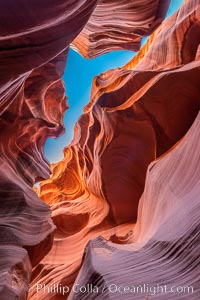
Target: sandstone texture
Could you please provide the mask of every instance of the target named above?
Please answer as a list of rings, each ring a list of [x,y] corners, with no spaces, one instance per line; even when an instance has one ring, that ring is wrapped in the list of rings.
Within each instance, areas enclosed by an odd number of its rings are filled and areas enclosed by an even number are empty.
[[[0,160],[0,300],[29,299],[33,300],[96,299],[132,299],[133,293],[112,293],[109,288],[113,282],[118,286],[130,286],[145,283],[162,285],[193,286],[194,291],[191,296],[186,293],[175,295],[178,300],[187,299],[198,300],[200,296],[199,283],[199,258],[200,144],[199,130],[200,88],[200,0],[186,0],[178,11],[164,21],[170,1],[64,0],[48,0],[38,1],[8,0],[0,5]],[[65,147],[63,160],[51,166],[44,156],[44,145],[47,138],[60,136],[64,131],[63,118],[68,107],[65,85],[62,79],[70,46],[88,59],[116,49],[140,50],[125,66],[102,73],[93,79],[90,101],[74,127],[74,137],[70,145]],[[77,293],[73,291],[74,284],[97,286],[102,293]],[[171,293],[152,295],[147,292],[134,295],[134,299],[171,299]],[[62,289],[48,292],[37,286],[54,286],[70,288],[63,296]],[[140,49],[142,36],[150,35],[145,45]],[[40,191],[33,187],[36,182],[40,182]]]

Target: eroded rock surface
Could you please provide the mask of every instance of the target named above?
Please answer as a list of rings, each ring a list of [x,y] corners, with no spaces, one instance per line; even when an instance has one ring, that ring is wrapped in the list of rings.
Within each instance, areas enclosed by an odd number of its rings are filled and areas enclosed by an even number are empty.
[[[197,233],[198,191],[198,119],[183,141],[176,145],[185,135],[194,121],[200,108],[199,70],[199,44],[200,40],[199,1],[195,0],[186,1],[180,10],[158,27],[165,15],[169,1],[151,1],[148,6],[145,1],[122,1],[120,11],[116,1],[81,0],[77,1],[33,1],[9,0],[1,4],[0,63],[0,96],[1,120],[0,147],[1,151],[0,222],[0,259],[2,265],[0,280],[0,296],[1,300],[24,299],[38,300],[47,299],[59,300],[68,297],[57,290],[45,293],[43,288],[36,290],[38,285],[56,285],[72,287],[80,269],[85,247],[88,243],[85,258],[78,282],[90,280],[84,268],[88,261],[90,265],[89,273],[108,281],[105,256],[112,257],[114,249],[118,249],[117,244],[123,244],[118,256],[111,260],[120,276],[115,275],[114,279],[127,281],[125,269],[132,259],[140,263],[143,253],[147,254],[145,262],[154,261],[154,269],[160,264],[157,251],[151,250],[157,240],[158,251],[164,243],[163,260],[173,247],[191,246],[197,252],[184,253],[191,263],[198,253]],[[64,84],[61,78],[64,71],[68,48],[71,43],[87,58],[118,48],[138,50],[142,35],[153,34],[135,57],[122,68],[111,70],[94,78],[90,101],[75,127],[74,141],[64,149],[64,160],[50,167],[43,154],[44,144],[47,138],[59,136],[63,131],[63,116],[67,106]],[[182,266],[180,261],[175,261],[175,267],[180,263],[178,270],[183,273],[183,269],[189,273],[189,283],[196,284],[196,265],[191,264],[192,272],[184,260]],[[169,224],[176,226],[184,216],[185,220],[175,236],[168,232]],[[148,274],[154,282],[167,279],[164,275],[165,265],[162,272]],[[34,183],[43,179],[39,198],[32,188]],[[139,282],[141,268],[137,273],[131,264],[129,276],[136,276]],[[174,277],[173,264],[168,266],[170,276]],[[160,161],[153,168],[153,174],[150,168],[158,156]],[[171,201],[177,197],[180,210]],[[111,10],[116,10],[115,18],[111,18]],[[178,283],[182,283],[186,277],[182,274]],[[191,165],[190,174],[183,171]],[[171,187],[179,189],[174,196]],[[80,296],[86,299],[93,296],[86,294]],[[127,256],[126,246],[132,249]],[[110,246],[107,240],[117,243]],[[175,183],[181,177],[180,185]],[[177,173],[174,168],[178,162]],[[195,291],[194,300],[198,299]],[[163,186],[159,182],[166,186],[162,193]],[[192,153],[190,158],[186,153]]]
[[[0,193],[0,251],[3,264],[0,271],[0,296],[1,300],[26,299],[32,269],[51,249],[55,227],[50,216],[51,211],[48,206],[38,198],[32,187],[35,182],[48,178],[51,172],[49,165],[43,155],[43,147],[47,138],[59,136],[64,130],[63,125],[63,116],[67,106],[64,84],[61,79],[65,67],[68,47],[71,42],[84,26],[96,4],[96,1],[31,1],[27,2],[19,0],[15,1],[10,0],[0,4],[0,101],[1,118],[0,123],[0,162],[1,166],[0,175],[1,182]]]
[[[199,2],[194,0],[185,2],[181,9],[161,25],[150,38],[148,42],[134,58],[122,68],[109,71],[96,77],[93,82],[90,102],[76,125],[74,139],[70,146],[64,149],[64,160],[52,166],[52,177],[41,184],[41,198],[52,207],[52,217],[57,228],[52,249],[39,266],[35,268],[30,299],[45,299],[42,288],[37,295],[34,287],[37,283],[44,284],[48,281],[49,285],[57,283],[71,287],[76,276],[80,265],[85,246],[91,238],[101,236],[116,243],[126,244],[133,242],[133,224],[140,222],[138,215],[138,205],[144,190],[146,174],[150,163],[172,149],[176,144],[187,132],[193,123],[199,111],[200,105],[199,75],[200,69],[198,46],[200,40],[199,31]],[[48,297],[52,299],[64,299],[65,296],[52,294]],[[104,276],[103,266],[99,277]],[[168,212],[164,210],[163,214],[168,218]],[[85,298],[94,296],[86,294]],[[81,282],[85,280],[81,274]],[[190,39],[187,37],[190,31]],[[123,272],[119,274],[119,280]]]
[[[154,0],[148,1],[134,0],[136,1],[124,0],[120,1],[116,0],[100,0],[97,5],[87,24],[72,44],[83,56],[89,58],[94,57],[112,50],[126,49],[128,50],[137,51],[140,49],[142,37],[151,34],[162,22],[165,16],[170,3],[170,0],[160,0],[162,1]]]
[[[99,237],[89,242],[85,251],[84,261],[78,279],[74,285],[73,291],[68,299],[134,299],[146,299],[150,298],[169,300],[173,298],[180,300],[189,299],[198,300],[200,292],[199,281],[199,254],[200,248],[199,244],[200,236],[199,229],[200,197],[200,113],[194,123],[184,138],[180,141],[176,147],[161,158],[151,163],[148,168],[144,192],[139,204],[138,221],[133,228],[132,243],[128,245],[118,245]],[[87,287],[84,293],[81,287]],[[192,153],[190,160],[186,158]]]

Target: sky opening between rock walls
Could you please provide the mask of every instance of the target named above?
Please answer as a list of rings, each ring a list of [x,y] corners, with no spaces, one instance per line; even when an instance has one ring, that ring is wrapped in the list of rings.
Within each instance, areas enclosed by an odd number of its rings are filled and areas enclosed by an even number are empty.
[[[63,149],[69,144],[73,137],[73,129],[76,122],[83,111],[84,106],[89,102],[91,85],[92,85],[92,81],[95,76],[110,69],[115,68],[122,66],[130,60],[134,56],[134,52],[130,51],[114,51],[89,60],[82,57],[81,55],[70,49],[67,61],[66,69],[63,78],[65,82],[66,86],[66,92],[68,99],[69,109],[66,111],[64,119],[65,131],[64,135],[56,139],[50,138],[46,141],[44,152],[47,159],[52,163],[57,162],[63,158]],[[166,17],[167,18],[173,14],[181,5],[185,1],[181,0],[172,0]],[[146,43],[147,37],[142,39],[142,44]]]

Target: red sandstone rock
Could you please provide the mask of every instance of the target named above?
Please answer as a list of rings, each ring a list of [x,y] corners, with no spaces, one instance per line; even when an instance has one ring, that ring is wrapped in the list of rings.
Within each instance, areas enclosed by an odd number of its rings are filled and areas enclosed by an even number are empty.
[[[0,236],[0,260],[5,257],[0,280],[0,296],[2,300],[25,299],[27,295],[27,285],[30,279],[31,267],[34,267],[32,274],[32,284],[27,298],[34,300],[51,299],[59,300],[67,297],[54,293],[46,293],[41,289],[38,293],[35,287],[39,284],[58,284],[72,286],[80,267],[85,245],[90,239],[100,236],[121,243],[133,242],[133,233],[143,232],[141,228],[136,232],[133,228],[133,223],[149,225],[145,218],[138,216],[138,205],[144,189],[145,177],[150,162],[159,156],[164,154],[183,137],[193,122],[199,110],[200,93],[199,88],[199,0],[186,1],[180,11],[162,24],[158,28],[138,54],[123,68],[110,71],[95,78],[93,84],[91,100],[76,126],[74,139],[71,145],[64,150],[64,160],[52,166],[52,176],[41,184],[41,196],[43,203],[31,188],[35,181],[48,178],[51,172],[48,163],[43,156],[43,147],[47,137],[57,136],[63,132],[63,114],[67,107],[64,87],[61,77],[64,70],[68,46],[84,27],[82,33],[74,43],[78,48],[77,41],[85,38],[87,31],[102,13],[104,2],[98,4],[89,22],[85,25],[98,1],[94,0],[73,1],[31,1],[9,0],[1,5],[0,62],[1,67],[0,84],[1,132],[0,136],[1,158],[1,165]],[[83,55],[92,56],[113,49],[135,47],[142,36],[151,32],[163,19],[169,1],[152,1],[152,7],[147,6],[147,10],[137,26],[130,25],[101,48],[97,42],[86,41],[79,50]],[[99,20],[98,28],[94,30],[95,37],[103,45],[99,30],[103,22],[111,22],[108,10],[108,18]],[[151,225],[162,233],[166,233],[166,227],[160,227],[158,215]],[[119,17],[121,21],[132,15],[132,8],[129,1],[124,1],[131,12],[125,16],[123,10]],[[111,24],[118,32],[122,30],[121,22]],[[169,215],[164,208],[158,206],[162,211],[162,219],[167,219]],[[100,243],[97,253],[109,254]],[[50,208],[43,202],[49,203],[56,230],[50,217]],[[158,263],[158,257],[153,255],[150,250],[149,255]],[[155,237],[152,230],[146,239]],[[105,37],[109,37],[110,33],[105,29]],[[143,1],[137,9],[143,9]],[[130,26],[134,27],[134,32],[130,33]],[[103,260],[102,265],[102,275],[105,265]],[[186,224],[183,229],[190,225],[195,223]],[[163,279],[160,273],[157,279]],[[180,220],[184,213],[178,216]]]
[[[0,4],[0,111],[1,116],[0,125],[0,148],[1,152],[0,159],[1,168],[0,175],[1,182],[0,193],[0,245],[1,259],[5,257],[5,263],[0,270],[0,300],[26,299],[27,293],[27,285],[30,279],[31,268],[38,264],[51,248],[55,227],[50,216],[50,208],[38,198],[32,188],[33,184],[39,180],[48,178],[50,174],[50,167],[43,154],[44,143],[48,137],[55,137],[63,133],[63,116],[67,107],[64,84],[61,79],[65,66],[68,46],[84,26],[96,4],[96,0],[70,1],[34,1],[8,0]]]
[[[142,37],[151,34],[160,24],[164,18],[170,3],[169,0],[165,0],[159,1],[155,0],[151,1],[131,0],[124,0],[120,1],[116,0],[100,0],[97,5],[88,22],[77,38],[73,41],[72,45],[76,49],[85,57],[90,58],[108,52],[112,50],[123,49],[138,51],[141,45]]]
[[[99,76],[94,79],[90,102],[75,128],[75,135],[72,144],[64,150],[64,159],[52,167],[52,177],[41,184],[41,198],[51,205],[53,219],[57,226],[53,246],[50,252],[35,270],[29,299],[46,299],[43,290],[36,294],[35,286],[38,282],[42,284],[48,283],[50,285],[56,282],[65,285],[71,286],[79,268],[85,246],[90,239],[101,235],[106,239],[111,239],[120,243],[130,243],[132,239],[133,224],[138,220],[138,204],[144,189],[146,171],[150,162],[169,151],[187,132],[197,115],[200,107],[199,74],[198,45],[199,24],[198,26],[199,5],[198,1],[192,0],[185,3],[179,12],[164,22],[132,61],[122,68],[109,71]],[[66,296],[58,295],[52,293],[51,299],[65,299]],[[191,32],[191,40],[186,36]],[[184,45],[187,39],[187,47]]]
[[[83,265],[68,300],[80,299],[127,299],[142,300],[146,297],[158,299],[171,300],[173,297],[180,300],[189,299],[198,300],[200,291],[199,284],[199,268],[200,234],[199,230],[200,196],[200,112],[194,123],[184,138],[168,153],[150,164],[148,168],[144,192],[140,200],[138,221],[132,228],[132,236],[129,236],[129,245],[118,245],[99,237],[89,242],[86,248]]]

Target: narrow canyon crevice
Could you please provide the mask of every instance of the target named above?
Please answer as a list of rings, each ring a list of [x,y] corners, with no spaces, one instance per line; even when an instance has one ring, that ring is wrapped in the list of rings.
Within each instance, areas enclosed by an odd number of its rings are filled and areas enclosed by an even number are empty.
[[[200,150],[199,140],[200,79],[199,42],[200,6],[197,0],[186,0],[178,11],[164,21],[170,1],[129,1],[79,0],[33,1],[9,0],[0,5],[0,106],[1,110],[0,129],[0,164],[0,300],[25,299],[38,300],[85,299],[121,299],[121,293],[111,293],[109,286],[113,282],[119,285],[131,285],[130,278],[135,278],[135,285],[151,278],[152,284],[171,283],[176,280],[178,285],[191,284],[195,289],[191,299],[198,300],[200,293],[198,284],[199,222]],[[44,145],[47,138],[60,136],[64,131],[63,118],[68,107],[65,85],[62,79],[70,45],[86,58],[92,58],[116,49],[124,49],[138,51],[131,61],[122,67],[105,72],[94,78],[89,102],[76,124],[72,143],[64,149],[64,159],[51,166],[44,156]],[[100,291],[106,283],[105,294],[74,293],[73,288],[75,280],[78,285],[98,285]],[[70,288],[64,295],[61,290],[44,293],[44,288],[38,289],[38,284],[42,287],[56,285]],[[32,187],[39,180],[42,186],[37,194]],[[142,36],[151,35],[145,45],[141,47]],[[177,299],[189,299],[187,294],[180,294]],[[132,299],[131,293],[126,293],[124,300]],[[139,300],[147,296],[139,294],[134,297]],[[163,299],[170,300],[170,294],[164,294]],[[153,295],[160,300],[160,295]]]

